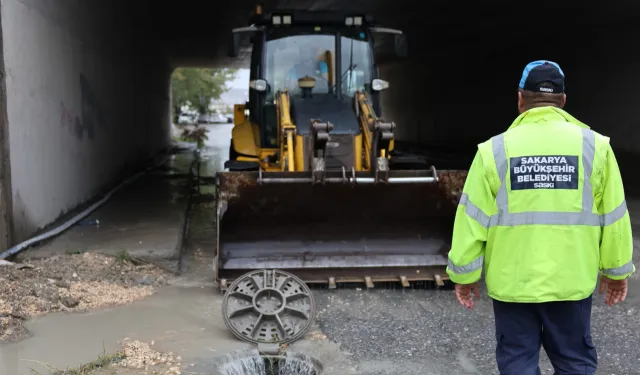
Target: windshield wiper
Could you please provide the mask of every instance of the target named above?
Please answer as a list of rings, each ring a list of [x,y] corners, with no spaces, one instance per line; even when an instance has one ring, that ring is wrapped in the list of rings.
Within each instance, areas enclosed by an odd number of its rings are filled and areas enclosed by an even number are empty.
[[[350,91],[351,86],[353,71],[356,67],[354,63],[353,62],[353,39],[351,39],[350,54],[349,66],[346,72],[347,73],[349,78],[348,81],[347,91],[347,95],[349,94],[351,90]]]
[[[353,43],[353,39],[351,39],[349,65],[345,71],[341,74],[340,81],[342,83],[348,74],[351,78],[351,75],[353,71],[358,65],[353,63],[353,50],[354,46]],[[349,93],[352,79],[349,79],[348,84],[347,91],[345,92]],[[337,82],[333,87],[333,91],[335,91],[337,87]]]

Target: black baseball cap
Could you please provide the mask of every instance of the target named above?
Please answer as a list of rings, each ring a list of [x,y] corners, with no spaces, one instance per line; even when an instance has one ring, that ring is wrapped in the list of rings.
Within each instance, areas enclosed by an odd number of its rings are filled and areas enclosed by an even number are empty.
[[[564,73],[558,64],[554,62],[546,60],[539,60],[530,63],[525,67],[519,86],[523,90],[536,92],[559,93],[564,93]],[[543,83],[548,84],[543,86]]]

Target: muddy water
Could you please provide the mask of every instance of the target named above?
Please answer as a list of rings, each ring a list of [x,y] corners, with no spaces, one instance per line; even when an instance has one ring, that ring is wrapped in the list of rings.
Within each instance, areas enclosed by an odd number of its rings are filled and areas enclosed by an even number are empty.
[[[212,270],[212,247],[215,243],[214,223],[215,211],[209,204],[199,204],[194,207],[187,243],[189,257],[183,277],[177,279],[174,287],[170,287],[147,299],[128,306],[82,314],[53,314],[28,322],[27,327],[34,335],[18,343],[0,345],[0,375],[15,375],[30,374],[31,367],[45,375],[48,370],[34,361],[48,364],[59,369],[77,366],[95,359],[104,352],[110,353],[119,349],[119,342],[127,337],[144,341],[155,340],[157,350],[167,350],[181,355],[184,361],[192,360],[196,366],[191,369],[196,372],[203,358],[209,359],[235,349],[244,348],[248,346],[234,338],[225,327],[220,315],[222,297],[213,289]],[[227,159],[232,126],[225,124],[209,126],[209,139],[202,150],[201,177],[213,177]],[[170,170],[184,170],[188,167],[182,159],[176,157],[169,161]],[[201,186],[201,194],[211,193],[212,186]]]
[[[78,366],[93,360],[105,352],[112,353],[120,348],[119,342],[126,337],[147,342],[155,341],[154,350],[169,351],[181,356],[190,373],[211,373],[222,356],[232,351],[248,349],[249,345],[235,338],[225,326],[221,314],[222,297],[213,286],[212,260],[215,241],[215,210],[213,204],[204,200],[192,207],[191,217],[182,266],[182,275],[169,287],[146,299],[127,306],[82,314],[53,314],[28,322],[27,327],[34,336],[17,344],[0,345],[0,375],[28,375],[31,368],[47,375],[47,369],[32,361],[45,363],[59,369]],[[231,125],[210,125],[209,139],[202,153],[201,177],[214,177],[216,171],[222,170],[228,154]],[[318,355],[323,363],[331,365],[339,372],[324,372],[346,374],[344,364],[349,361],[341,353],[337,345],[326,342],[304,340],[296,343],[298,350]],[[203,185],[199,187],[201,196],[212,193],[213,186]],[[301,367],[294,360],[284,364],[292,368]]]
[[[234,338],[226,328],[221,318],[221,296],[209,288],[199,287],[184,288],[180,287],[169,287],[146,299],[127,306],[83,314],[53,314],[28,322],[27,326],[34,336],[16,344],[0,345],[0,374],[13,375],[30,374],[29,369],[33,368],[45,374],[44,368],[28,360],[35,360],[50,364],[59,369],[77,366],[95,359],[104,352],[111,353],[119,349],[119,342],[127,337],[148,342],[155,340],[155,350],[172,351],[183,358],[184,363],[199,362],[199,358],[204,358],[224,354],[228,351],[244,348],[248,346]]]
[[[182,357],[184,363],[192,373],[209,373],[220,356],[235,350],[247,349],[249,345],[235,338],[226,327],[221,316],[222,297],[213,286],[212,260],[215,241],[215,210],[211,201],[194,204],[187,238],[186,251],[182,275],[175,281],[173,286],[162,289],[155,295],[127,306],[80,314],[55,313],[25,323],[33,336],[18,343],[0,345],[0,375],[28,375],[33,369],[44,375],[52,372],[47,368],[65,369],[82,365],[95,359],[103,353],[113,353],[120,348],[120,342],[126,338],[155,343],[154,349],[166,352],[170,351]],[[201,177],[214,177],[216,171],[221,170],[228,155],[231,125],[210,125],[209,141],[202,152]],[[309,351],[326,353],[325,358],[339,358],[337,347],[312,343]],[[212,186],[200,186],[200,195],[212,193]],[[296,367],[293,361],[287,365]]]

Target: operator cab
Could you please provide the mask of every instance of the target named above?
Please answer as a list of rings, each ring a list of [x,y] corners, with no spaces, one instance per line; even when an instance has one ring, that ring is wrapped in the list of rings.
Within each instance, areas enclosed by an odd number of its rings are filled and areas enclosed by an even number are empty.
[[[335,125],[332,134],[360,134],[361,128],[354,111],[354,94],[358,91],[366,93],[375,112],[380,116],[379,91],[386,88],[386,83],[378,78],[378,71],[374,60],[372,27],[366,17],[339,15],[331,12],[298,12],[272,14],[268,17],[258,14],[253,20],[253,26],[234,31],[230,54],[237,57],[239,42],[238,31],[251,31],[252,35],[252,45],[250,83],[250,98],[247,104],[251,121],[262,125],[260,131],[260,146],[264,148],[278,148],[275,96],[277,92],[287,90],[291,99],[291,114],[298,134],[308,134],[311,120],[328,121]]]
[[[366,86],[370,86],[371,81],[374,74],[372,50],[369,43],[370,39],[363,28],[347,28],[329,27],[323,28],[317,27],[293,27],[285,29],[271,29],[267,31],[265,54],[265,78],[272,86],[272,91],[266,96],[272,100],[275,92],[279,90],[287,89],[292,97],[302,97],[302,92],[298,84],[298,79],[308,76],[315,79],[316,83],[313,93],[317,94],[330,95],[337,98],[352,97],[356,90],[366,90]],[[337,83],[335,77],[339,77],[341,84]],[[340,53],[336,53],[337,48],[341,49]],[[336,91],[340,85],[340,92]]]
[[[334,126],[332,134],[360,134],[360,126],[353,110],[353,96],[357,90],[368,91],[374,75],[373,59],[369,36],[364,28],[346,27],[295,26],[288,28],[272,28],[267,31],[265,46],[265,78],[272,86],[266,96],[267,102],[273,102],[275,93],[287,89],[291,98],[291,113],[299,135],[308,133],[310,121],[314,119],[331,122]],[[301,88],[306,82],[315,82],[314,87]]]

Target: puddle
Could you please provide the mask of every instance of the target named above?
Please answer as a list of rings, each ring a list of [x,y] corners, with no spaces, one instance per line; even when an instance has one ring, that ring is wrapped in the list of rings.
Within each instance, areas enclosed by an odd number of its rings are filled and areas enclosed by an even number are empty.
[[[224,163],[228,160],[230,143],[232,134],[233,124],[216,124],[214,125],[206,125],[208,131],[207,135],[209,139],[205,141],[205,146],[201,151],[201,162],[200,173],[201,177],[214,177],[217,171],[224,171]]]
[[[47,369],[36,362],[50,365],[55,368],[62,369],[79,366],[94,360],[104,353],[113,353],[121,348],[120,342],[126,337],[148,343],[155,341],[154,349],[163,352],[172,352],[182,357],[184,363],[198,363],[200,358],[212,357],[209,348],[213,348],[220,354],[235,350],[246,348],[247,344],[236,339],[227,329],[221,316],[221,296],[208,288],[183,288],[171,286],[160,290],[157,294],[129,305],[85,313],[56,313],[28,321],[27,328],[33,333],[32,337],[17,343],[0,345],[0,374],[23,375],[31,374],[30,369],[38,370],[43,375],[48,374]]]

